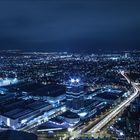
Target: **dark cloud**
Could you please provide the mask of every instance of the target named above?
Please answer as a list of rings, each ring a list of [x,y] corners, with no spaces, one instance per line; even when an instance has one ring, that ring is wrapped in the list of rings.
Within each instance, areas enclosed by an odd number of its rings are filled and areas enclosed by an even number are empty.
[[[35,50],[58,51],[85,51],[89,52],[102,49],[103,50],[126,50],[139,49],[140,43],[140,7],[140,2],[137,0],[58,0],[0,0],[0,49],[20,49],[33,51]]]

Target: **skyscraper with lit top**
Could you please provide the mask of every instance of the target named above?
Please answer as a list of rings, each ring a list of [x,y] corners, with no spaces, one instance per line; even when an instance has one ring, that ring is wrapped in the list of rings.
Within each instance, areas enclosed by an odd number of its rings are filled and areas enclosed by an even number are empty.
[[[71,111],[76,112],[78,113],[84,106],[84,86],[80,79],[76,78],[78,79],[74,78],[76,79],[72,78],[74,79],[70,79],[68,83],[67,82],[67,86],[66,99],[67,99],[66,103],[66,107]]]

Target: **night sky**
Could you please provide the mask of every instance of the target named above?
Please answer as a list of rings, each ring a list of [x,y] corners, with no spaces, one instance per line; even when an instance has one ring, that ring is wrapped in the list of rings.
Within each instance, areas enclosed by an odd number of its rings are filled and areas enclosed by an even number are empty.
[[[26,51],[57,51],[80,52],[112,51],[129,50],[140,50],[140,0],[0,0],[0,49],[18,49]]]

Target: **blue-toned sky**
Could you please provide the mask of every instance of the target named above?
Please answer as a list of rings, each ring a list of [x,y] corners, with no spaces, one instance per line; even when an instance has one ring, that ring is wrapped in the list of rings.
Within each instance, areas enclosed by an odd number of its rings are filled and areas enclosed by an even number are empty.
[[[19,49],[27,51],[59,51],[82,52],[95,52],[98,50],[106,51],[111,50],[140,50],[140,0],[0,0],[0,49]]]

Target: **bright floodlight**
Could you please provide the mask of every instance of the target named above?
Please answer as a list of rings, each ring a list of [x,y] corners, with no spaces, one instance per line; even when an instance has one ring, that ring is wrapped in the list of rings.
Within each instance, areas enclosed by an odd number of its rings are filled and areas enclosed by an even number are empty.
[[[78,79],[76,79],[76,81],[78,84],[80,80]]]
[[[75,81],[75,79],[71,79],[71,83],[74,83]]]

